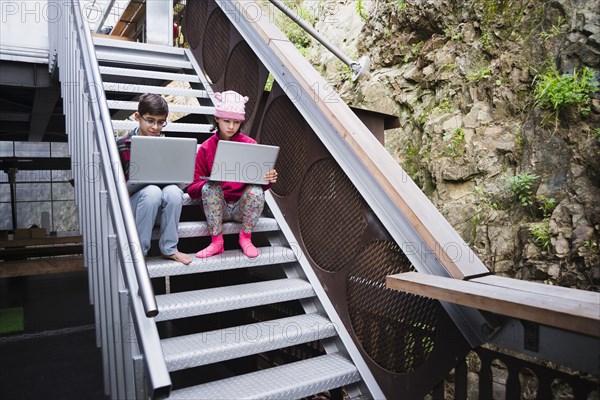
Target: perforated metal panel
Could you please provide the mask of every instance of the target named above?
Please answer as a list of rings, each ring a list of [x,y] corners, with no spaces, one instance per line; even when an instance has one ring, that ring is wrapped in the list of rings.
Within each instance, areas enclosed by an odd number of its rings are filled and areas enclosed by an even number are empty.
[[[299,222],[302,238],[310,256],[320,268],[330,272],[338,271],[348,265],[354,260],[362,234],[367,225],[366,219],[362,208],[360,195],[337,164],[331,159],[322,159],[313,164],[304,177],[301,188],[299,199]]]
[[[201,43],[208,14],[208,7],[209,1],[192,1],[187,4],[186,17],[186,21],[185,25],[186,29],[185,34],[190,47],[193,50],[198,48]]]
[[[222,75],[226,67],[229,52],[230,32],[230,24],[227,17],[221,9],[217,8],[210,15],[207,22],[205,33],[202,53],[205,73],[209,76],[212,82],[217,82]]]
[[[246,103],[245,110],[247,119],[252,115],[256,106],[259,94],[259,74],[258,67],[259,63],[258,59],[246,42],[242,41],[234,47],[229,57],[226,69],[224,88],[227,90],[233,90],[244,95],[249,97],[249,101]]]
[[[261,143],[281,146],[276,167],[279,175],[278,182],[270,189],[279,196],[287,196],[301,180],[305,161],[307,156],[307,124],[289,98],[285,96],[280,96],[270,104],[264,115],[264,120],[260,134]]]
[[[432,353],[435,343],[437,319],[436,301],[385,288],[385,279],[387,275],[410,271],[414,269],[398,245],[389,241],[376,241],[368,244],[359,250],[356,260],[352,264],[348,277],[347,292],[347,300],[351,322],[357,338],[363,348],[380,367],[395,373],[406,373],[416,370]]]

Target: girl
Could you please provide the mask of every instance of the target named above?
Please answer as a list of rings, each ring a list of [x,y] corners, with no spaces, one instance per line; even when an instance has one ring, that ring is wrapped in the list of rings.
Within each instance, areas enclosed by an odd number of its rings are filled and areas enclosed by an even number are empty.
[[[240,132],[240,127],[245,118],[245,103],[250,99],[233,91],[228,91],[221,93],[215,93],[216,104],[215,111],[215,134],[202,143],[197,153],[193,183],[188,188],[188,193],[192,199],[202,199],[203,208],[211,234],[211,244],[195,254],[197,258],[205,258],[222,253],[224,249],[224,242],[222,234],[223,221],[235,220],[242,223],[242,228],[239,235],[239,243],[244,253],[247,257],[253,258],[259,256],[259,250],[251,243],[251,233],[263,210],[265,198],[264,193],[277,178],[277,173],[275,169],[268,172],[264,178],[271,183],[263,186],[234,182],[213,182],[200,179],[210,175],[218,142],[222,140],[229,140],[247,143],[256,143],[256,141]]]

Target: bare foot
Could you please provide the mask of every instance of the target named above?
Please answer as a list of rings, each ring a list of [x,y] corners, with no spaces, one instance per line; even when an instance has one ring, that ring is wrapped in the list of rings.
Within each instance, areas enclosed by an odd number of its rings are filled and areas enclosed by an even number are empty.
[[[190,256],[184,253],[180,252],[177,252],[171,255],[164,255],[163,253],[163,257],[169,259],[177,261],[183,263],[184,265],[188,265],[191,263],[192,259]]]

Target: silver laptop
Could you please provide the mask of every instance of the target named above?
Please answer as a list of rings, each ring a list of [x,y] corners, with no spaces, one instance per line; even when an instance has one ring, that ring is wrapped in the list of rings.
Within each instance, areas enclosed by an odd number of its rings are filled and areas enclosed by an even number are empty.
[[[193,181],[197,143],[197,139],[191,138],[132,136],[129,175],[127,183],[128,190],[130,194],[149,184],[164,186],[175,184],[182,188],[189,184]]]
[[[269,145],[245,143],[224,140],[220,140],[218,144],[210,176],[200,178],[205,180],[216,181],[238,182],[256,184],[267,184],[268,182],[264,178],[268,171],[273,170],[279,151],[279,147]]]

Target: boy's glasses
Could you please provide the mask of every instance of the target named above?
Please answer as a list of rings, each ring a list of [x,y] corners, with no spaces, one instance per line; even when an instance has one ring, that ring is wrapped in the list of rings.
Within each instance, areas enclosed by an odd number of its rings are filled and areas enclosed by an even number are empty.
[[[145,122],[151,126],[155,125],[164,127],[169,123],[165,120],[156,120],[152,118],[145,118],[145,117],[140,115],[140,116]]]

